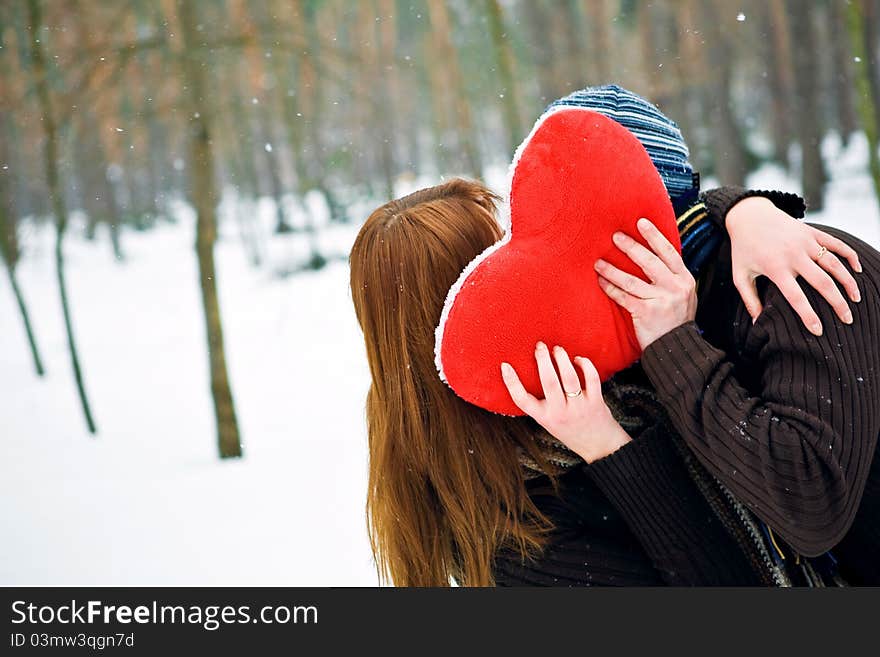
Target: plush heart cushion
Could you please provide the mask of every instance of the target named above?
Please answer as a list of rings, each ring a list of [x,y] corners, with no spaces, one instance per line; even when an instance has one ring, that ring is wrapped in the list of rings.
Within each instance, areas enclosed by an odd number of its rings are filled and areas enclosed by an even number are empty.
[[[619,229],[641,240],[635,224],[640,217],[650,218],[676,247],[681,249],[674,214],[666,189],[646,150],[632,133],[609,118],[587,109],[564,107],[551,110],[541,117],[514,157],[510,180],[510,226],[504,238],[472,261],[449,292],[436,334],[435,357],[440,376],[460,397],[489,411],[510,415],[523,415],[511,399],[500,374],[501,361],[512,363],[528,391],[543,399],[534,353],[536,341],[564,347],[571,356],[586,356],[594,362],[603,380],[634,362],[640,354],[630,315],[610,300],[599,287],[593,263],[600,257],[644,279],[643,273],[613,245],[612,234]]]

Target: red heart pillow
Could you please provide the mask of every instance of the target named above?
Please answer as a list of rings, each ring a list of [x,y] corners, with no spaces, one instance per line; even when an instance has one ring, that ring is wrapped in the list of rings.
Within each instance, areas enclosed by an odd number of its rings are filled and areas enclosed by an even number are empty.
[[[510,227],[505,237],[472,261],[449,292],[436,333],[435,356],[439,375],[460,397],[487,410],[508,415],[522,415],[510,397],[500,374],[500,362],[507,361],[515,368],[527,390],[543,399],[534,353],[536,341],[562,346],[573,356],[591,358],[603,380],[634,362],[640,354],[630,315],[609,299],[599,287],[593,263],[601,257],[628,272],[644,277],[641,271],[613,245],[612,234],[619,229],[641,240],[635,224],[640,217],[650,218],[671,242],[680,249],[675,217],[666,189],[645,148],[632,133],[611,119],[584,108],[560,107],[543,115],[516,153],[511,169],[510,200]]]

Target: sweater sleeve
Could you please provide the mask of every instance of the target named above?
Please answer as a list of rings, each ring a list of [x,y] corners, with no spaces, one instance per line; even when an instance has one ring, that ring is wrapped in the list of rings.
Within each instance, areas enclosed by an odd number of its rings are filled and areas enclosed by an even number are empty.
[[[726,232],[725,222],[728,212],[740,201],[746,198],[757,196],[768,198],[780,209],[796,218],[803,218],[806,210],[806,204],[803,198],[796,194],[774,190],[753,190],[738,186],[726,186],[703,191],[700,197],[707,209],[709,219]]]
[[[734,325],[748,326],[746,337],[735,341],[748,361],[738,356],[737,364],[705,339],[694,322],[683,325],[647,346],[641,362],[681,435],[705,467],[797,550],[807,556],[815,556],[835,546],[849,529],[859,506],[880,429],[880,352],[874,336],[880,335],[880,305],[876,291],[854,307],[855,322],[849,327],[838,322],[827,304],[818,303],[816,291],[805,289],[826,330],[819,339],[808,333],[776,287],[768,284],[762,313],[753,326],[741,306]],[[876,261],[876,256],[861,255],[865,260]]]
[[[754,196],[761,196],[769,199],[780,209],[796,218],[804,217],[805,201],[796,194],[770,190],[752,190],[741,187],[727,186],[704,191],[697,199],[687,196],[677,200],[676,211],[678,230],[682,248],[682,258],[690,272],[698,277],[707,262],[711,262],[720,245],[727,239],[725,219],[729,210],[741,200]]]
[[[509,555],[496,562],[497,579],[503,585],[675,585],[679,586],[752,585],[760,583],[746,558],[695,486],[667,432],[659,427],[650,427],[633,440],[605,458],[578,466],[580,473],[593,482],[619,516],[620,528],[612,533],[617,539],[612,543],[605,542],[607,537],[590,529],[590,513],[607,513],[595,498],[584,503],[591,508],[581,514],[560,510],[566,498],[584,494],[576,488],[565,491],[561,501],[548,493],[538,502],[545,512],[550,512],[559,528],[539,559],[523,562]],[[602,518],[611,521],[609,513]]]
[[[670,585],[737,585],[752,584],[755,576],[742,553],[733,545],[733,541],[691,479],[667,432],[659,425],[647,429],[637,438],[606,457],[583,466],[624,519],[645,550],[664,581]]]

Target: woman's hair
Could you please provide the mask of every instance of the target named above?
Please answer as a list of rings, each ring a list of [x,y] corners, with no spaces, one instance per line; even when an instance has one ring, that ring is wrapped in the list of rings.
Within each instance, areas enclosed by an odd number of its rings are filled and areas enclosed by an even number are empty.
[[[380,578],[401,586],[450,586],[450,576],[461,586],[493,585],[492,563],[498,549],[512,549],[524,559],[539,550],[553,524],[537,510],[528,495],[518,457],[520,448],[544,467],[547,463],[533,439],[537,426],[531,419],[495,415],[459,399],[439,378],[434,361],[435,332],[448,291],[470,261],[503,235],[494,215],[497,196],[478,182],[455,179],[386,203],[371,214],[359,233],[350,254],[351,290],[356,314],[364,335],[372,380],[366,403],[369,451],[367,518],[372,550]]]

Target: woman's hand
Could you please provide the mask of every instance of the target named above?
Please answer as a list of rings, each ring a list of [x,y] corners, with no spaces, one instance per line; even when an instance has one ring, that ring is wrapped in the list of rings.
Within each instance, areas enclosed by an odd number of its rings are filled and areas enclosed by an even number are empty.
[[[600,258],[594,265],[599,275],[599,287],[615,302],[630,312],[639,344],[643,350],[655,340],[675,328],[695,319],[697,306],[696,284],[677,250],[649,220],[643,218],[638,221],[637,228],[645,238],[652,250],[647,248],[626,234],[618,232],[613,235],[613,241],[630,259],[642,269],[650,283],[623,271]]]
[[[586,358],[578,357],[574,359],[584,375],[585,388],[581,387],[579,376],[565,350],[560,347],[554,347],[554,354],[559,373],[555,369],[547,346],[539,341],[535,354],[544,396],[543,400],[538,399],[526,391],[513,367],[507,363],[501,363],[501,373],[512,399],[520,409],[532,417],[551,434],[589,463],[609,455],[632,439],[614,419],[602,396],[599,375],[592,363]]]
[[[823,326],[796,279],[799,275],[826,299],[843,323],[852,323],[853,319],[849,306],[835,283],[834,278],[841,284],[852,301],[860,302],[860,294],[855,280],[835,254],[845,258],[856,272],[862,271],[856,252],[842,241],[796,220],[778,208],[768,199],[761,197],[748,197],[738,203],[729,211],[725,220],[731,243],[733,280],[753,321],[757,319],[762,309],[754,280],[763,274],[776,285],[810,331],[816,335],[821,335]]]

